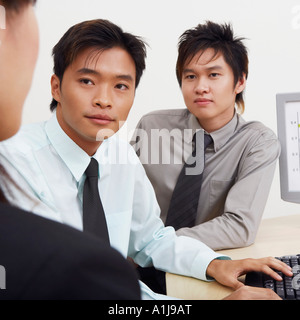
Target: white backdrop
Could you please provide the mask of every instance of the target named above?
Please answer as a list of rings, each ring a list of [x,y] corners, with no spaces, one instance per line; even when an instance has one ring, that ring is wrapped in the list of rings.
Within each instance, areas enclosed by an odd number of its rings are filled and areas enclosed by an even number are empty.
[[[52,48],[69,27],[81,21],[99,18],[107,19],[119,25],[124,30],[143,37],[149,45],[146,71],[137,90],[135,102],[129,116],[127,126],[128,138],[142,115],[155,109],[184,108],[184,103],[175,77],[175,68],[178,38],[184,31],[208,20],[216,22],[231,22],[237,35],[247,38],[245,42],[249,50],[250,69],[246,93],[246,110],[243,117],[247,120],[258,120],[277,132],[276,106],[275,99],[276,93],[300,91],[300,0],[212,0],[208,1],[196,0],[126,0],[105,0],[39,0],[36,9],[40,30],[40,54],[36,69],[32,88],[26,101],[22,123],[28,123],[45,120],[50,117],[49,104],[51,100],[50,81],[53,66],[51,54]],[[263,218],[300,213],[300,205],[287,203],[280,199],[279,171],[277,166],[273,184]]]

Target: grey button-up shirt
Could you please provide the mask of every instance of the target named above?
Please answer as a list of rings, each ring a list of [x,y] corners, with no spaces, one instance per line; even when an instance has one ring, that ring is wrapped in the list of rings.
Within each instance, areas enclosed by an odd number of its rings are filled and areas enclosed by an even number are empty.
[[[210,133],[213,139],[213,143],[205,152],[205,165],[196,221],[196,225],[192,228],[183,228],[178,230],[176,234],[188,236],[201,240],[214,250],[247,246],[254,242],[257,231],[265,206],[274,174],[276,162],[280,154],[280,145],[275,134],[260,122],[246,122],[240,115],[235,114],[232,120],[219,130]],[[161,210],[161,218],[165,222],[171,197],[178,177],[184,162],[190,154],[192,149],[192,138],[195,131],[202,130],[195,116],[186,109],[176,109],[152,112],[144,116],[140,121],[131,143],[139,156],[148,176],[154,187]]]

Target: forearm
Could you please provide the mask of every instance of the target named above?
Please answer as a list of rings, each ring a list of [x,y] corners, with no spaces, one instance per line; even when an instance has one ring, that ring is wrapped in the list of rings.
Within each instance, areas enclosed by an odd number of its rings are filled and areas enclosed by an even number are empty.
[[[244,247],[250,245],[254,242],[267,200],[274,173],[275,163],[274,163],[263,169],[253,172],[235,183],[227,195],[223,214],[213,219],[198,225],[192,228],[183,228],[177,231],[177,235],[183,235],[195,238],[203,242],[214,250],[219,250],[227,248],[231,248]]]
[[[244,247],[252,244],[254,241],[256,233],[250,233],[244,225],[243,221],[239,221],[239,217],[229,214],[225,214],[221,216],[199,225],[192,228],[183,228],[177,231],[177,235],[183,235],[191,237],[201,241],[214,250],[220,250],[224,249],[233,248]]]

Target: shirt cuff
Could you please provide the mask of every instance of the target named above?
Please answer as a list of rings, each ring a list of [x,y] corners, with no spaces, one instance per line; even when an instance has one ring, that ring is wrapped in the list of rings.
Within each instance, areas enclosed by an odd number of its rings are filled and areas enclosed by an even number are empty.
[[[213,251],[210,252],[206,251],[202,253],[199,253],[193,262],[191,272],[192,272],[192,276],[198,279],[206,281],[213,281],[214,279],[210,277],[207,276],[206,272],[207,268],[211,261],[216,260],[214,259],[225,260],[231,260],[230,256],[220,255]]]

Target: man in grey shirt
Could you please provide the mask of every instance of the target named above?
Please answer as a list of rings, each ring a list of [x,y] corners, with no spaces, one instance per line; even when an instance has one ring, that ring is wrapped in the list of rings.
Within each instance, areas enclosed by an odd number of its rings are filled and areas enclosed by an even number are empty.
[[[260,122],[246,122],[241,116],[244,110],[243,92],[248,74],[248,54],[241,38],[235,37],[229,24],[220,25],[209,21],[183,33],[179,41],[176,71],[177,77],[187,109],[176,109],[156,111],[145,115],[140,121],[131,142],[137,153],[155,190],[160,207],[162,220],[166,222],[171,199],[177,180],[185,162],[193,149],[193,134],[199,130],[210,135],[213,141],[204,152],[205,164],[200,195],[194,225],[177,229],[177,234],[196,238],[215,250],[248,246],[254,242],[270,189],[277,160],[280,154],[280,145],[275,134]]]
[[[247,50],[241,39],[234,36],[231,26],[226,24],[222,25],[209,22],[184,32],[180,39],[176,72],[187,109],[164,110],[152,112],[144,116],[138,124],[132,143],[154,187],[161,210],[162,221],[166,220],[172,194],[180,172],[188,155],[188,150],[192,150],[192,140],[194,132],[200,130],[211,135],[213,141],[205,151],[205,166],[195,224],[193,227],[184,227],[177,230],[177,234],[193,237],[200,240],[215,250],[248,246],[254,242],[257,231],[265,206],[272,181],[277,160],[280,153],[280,146],[275,134],[260,122],[246,122],[241,116],[244,110],[243,92],[248,74],[248,61]]]

